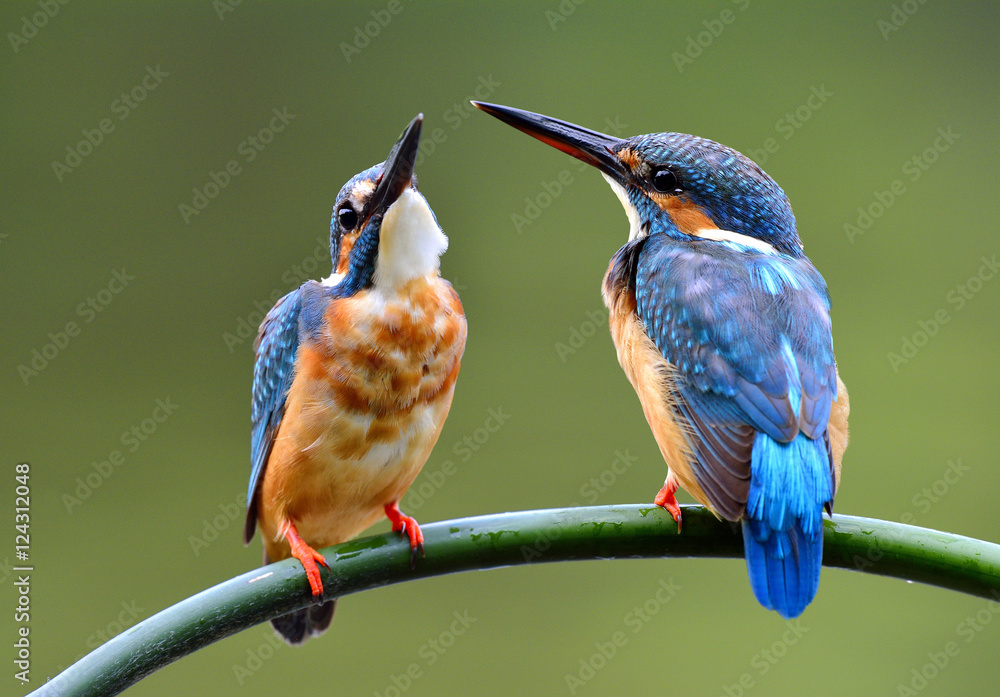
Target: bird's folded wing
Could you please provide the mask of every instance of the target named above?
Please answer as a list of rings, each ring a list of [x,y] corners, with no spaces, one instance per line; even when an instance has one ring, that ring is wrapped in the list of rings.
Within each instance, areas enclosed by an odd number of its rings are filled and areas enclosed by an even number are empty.
[[[825,436],[831,404],[837,395],[836,369],[830,332],[829,301],[824,281],[808,260],[699,242],[683,243],[658,234],[648,240],[635,273],[636,311],[657,348],[676,370],[675,403],[690,429],[694,474],[715,508],[726,517],[737,517],[746,499],[750,470],[750,452],[756,432],[762,432],[779,442],[790,442],[800,431],[812,438]]]
[[[244,541],[249,542],[253,535],[256,522],[256,492],[262,480],[269,456],[284,413],[286,397],[293,379],[295,359],[299,343],[299,319],[302,301],[301,289],[297,289],[280,299],[270,311],[262,323],[254,346],[256,350],[252,393],[252,429],[251,458],[252,466],[247,495],[247,518],[244,533]]]

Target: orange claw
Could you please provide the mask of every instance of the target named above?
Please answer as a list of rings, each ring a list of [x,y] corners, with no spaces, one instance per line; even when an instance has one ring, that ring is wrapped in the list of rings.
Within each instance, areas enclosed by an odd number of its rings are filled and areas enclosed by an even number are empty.
[[[293,523],[289,522],[285,531],[284,535],[290,546],[292,556],[299,560],[303,565],[313,596],[322,596],[324,590],[317,562],[328,568],[329,567],[323,555],[316,551],[303,541],[299,535]]]
[[[416,568],[417,554],[424,555],[424,536],[416,520],[412,517],[401,512],[398,506],[398,502],[392,502],[384,506],[385,514],[391,522],[393,531],[400,532],[408,537],[411,549],[411,568]]]
[[[681,533],[682,515],[680,507],[675,497],[678,485],[672,474],[668,474],[665,483],[656,496],[654,500],[655,505],[662,507],[670,513],[677,525],[678,533]]]

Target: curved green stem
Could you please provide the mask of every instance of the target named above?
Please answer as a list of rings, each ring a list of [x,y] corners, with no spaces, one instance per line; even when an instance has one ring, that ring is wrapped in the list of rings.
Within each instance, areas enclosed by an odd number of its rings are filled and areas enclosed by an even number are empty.
[[[426,540],[426,554],[411,571],[409,545],[391,533],[353,541],[323,550],[331,568],[322,572],[327,599],[386,585],[456,572],[531,563],[642,557],[743,557],[740,527],[718,520],[700,506],[684,506],[683,534],[678,535],[675,523],[664,510],[640,504],[518,512],[461,519],[422,526]],[[291,559],[249,572],[188,598],[134,626],[87,655],[32,694],[63,697],[117,694],[148,674],[208,644],[313,602],[301,564]],[[824,565],[923,582],[979,596],[1000,598],[1000,545],[951,534],[880,520],[837,515],[825,520]]]

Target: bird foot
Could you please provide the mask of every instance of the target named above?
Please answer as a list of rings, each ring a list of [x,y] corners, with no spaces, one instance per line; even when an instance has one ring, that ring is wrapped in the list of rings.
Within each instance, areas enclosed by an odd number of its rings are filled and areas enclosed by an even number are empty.
[[[323,596],[323,586],[317,562],[325,567],[329,568],[324,556],[315,550],[302,540],[293,524],[289,523],[284,535],[290,546],[292,556],[302,562],[313,596]]]
[[[415,568],[418,554],[424,557],[424,537],[416,519],[401,512],[397,501],[384,505],[385,514],[391,522],[393,531],[398,532],[407,537],[411,548],[411,568]]]
[[[682,521],[682,513],[679,505],[675,497],[675,493],[678,486],[672,476],[668,476],[667,480],[656,496],[654,500],[655,505],[662,507],[670,513],[677,526],[678,532],[681,533]]]

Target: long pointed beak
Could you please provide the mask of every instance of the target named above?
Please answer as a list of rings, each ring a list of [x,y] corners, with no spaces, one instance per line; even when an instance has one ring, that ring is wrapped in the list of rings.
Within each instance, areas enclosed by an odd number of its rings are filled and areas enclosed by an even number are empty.
[[[624,141],[562,120],[535,113],[501,105],[472,101],[474,106],[525,133],[557,149],[593,166],[622,184],[630,181],[632,175],[615,154]]]
[[[419,113],[408,125],[391,150],[383,165],[382,173],[368,202],[365,218],[370,218],[375,215],[382,215],[399,197],[405,189],[411,185],[415,161],[418,151],[423,115]]]

